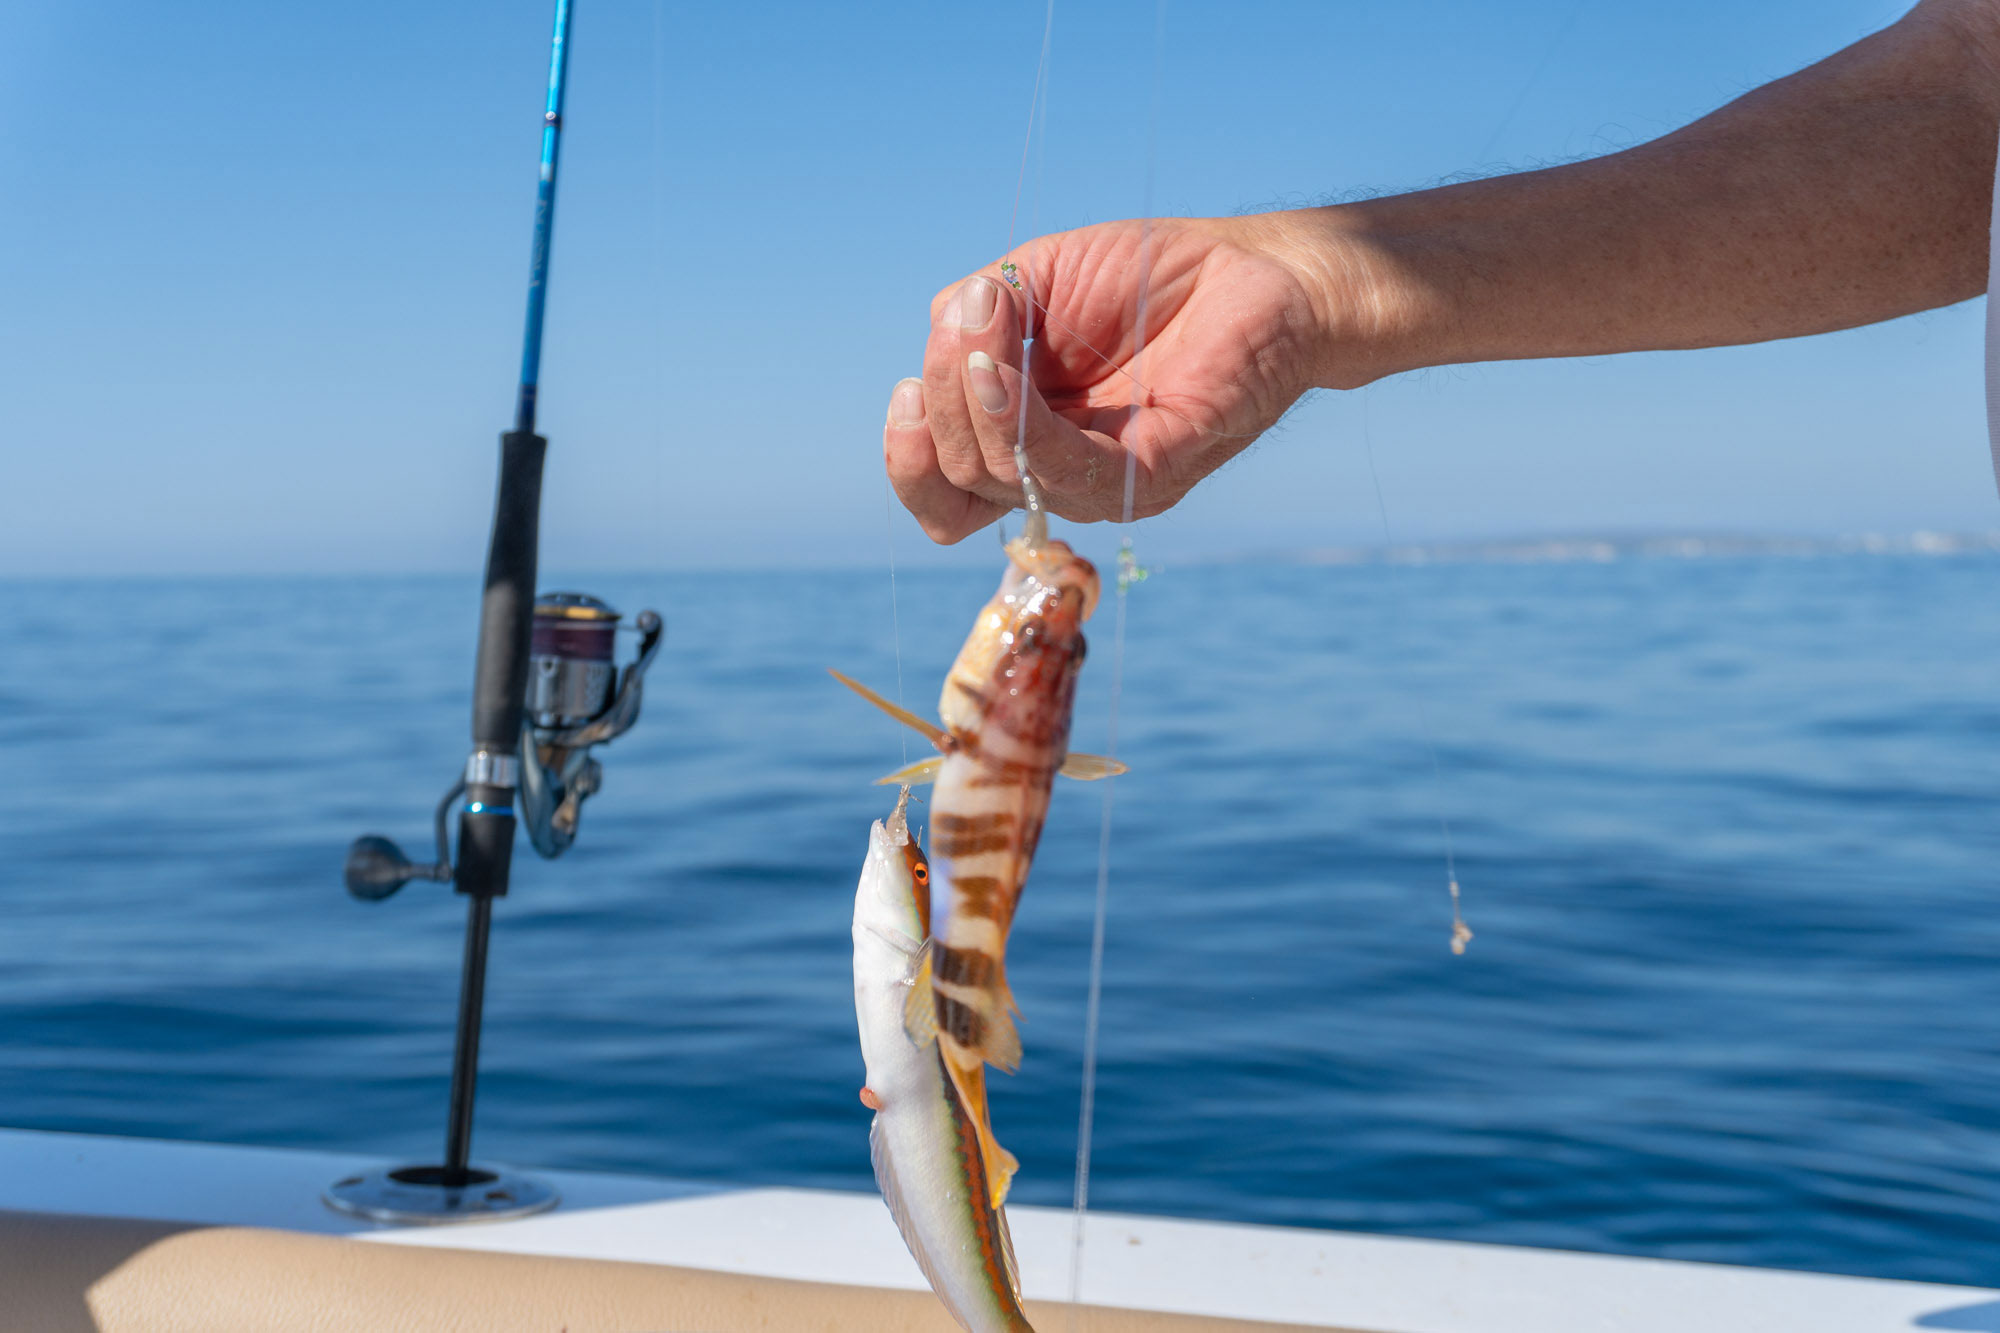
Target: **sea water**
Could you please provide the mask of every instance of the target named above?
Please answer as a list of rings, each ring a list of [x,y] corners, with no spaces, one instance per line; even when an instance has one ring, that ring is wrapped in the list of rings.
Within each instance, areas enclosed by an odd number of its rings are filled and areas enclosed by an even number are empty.
[[[1994,851],[2000,812],[2000,557],[1850,556],[1338,568],[1274,564],[1165,569],[1131,593],[1116,803],[1092,1202],[1101,1208],[1979,1283],[2000,1283],[2000,926]],[[424,882],[379,905],[349,900],[338,879],[346,842],[379,831],[428,856],[430,810],[464,758],[475,580],[444,577],[1,584],[0,1125],[435,1157],[442,1134],[464,900]],[[824,674],[833,665],[896,693],[888,582],[876,572],[622,576],[587,583],[627,612],[654,605],[670,624],[639,729],[613,746],[574,851],[549,864],[520,849],[512,892],[496,909],[476,1148],[482,1158],[733,1182],[871,1189],[849,976],[851,900],[870,822],[893,800],[868,780],[903,763],[906,737]],[[1015,1199],[1069,1201],[1102,785],[1062,784],[1009,948],[1027,1058],[992,1094],[999,1138],[1022,1159]],[[906,574],[899,583],[903,696],[923,712],[995,571]],[[1103,748],[1111,655],[1110,615],[1098,619],[1073,744]],[[1474,942],[1452,957],[1443,819],[1448,819]]]

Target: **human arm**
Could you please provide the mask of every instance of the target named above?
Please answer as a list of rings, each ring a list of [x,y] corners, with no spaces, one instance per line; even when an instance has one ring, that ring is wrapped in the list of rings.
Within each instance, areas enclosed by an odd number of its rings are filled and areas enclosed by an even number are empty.
[[[1969,298],[1983,291],[2000,96],[2000,0],[1925,0],[1896,24],[1663,138],[1587,162],[1338,206],[1238,218],[1114,223],[1038,239],[1013,253],[1039,309],[1025,451],[1054,512],[1079,519],[1120,518],[1129,457],[1135,517],[1160,512],[1250,442],[1312,387],[1348,388],[1426,365],[1746,343],[1850,327]],[[892,400],[884,453],[896,490],[934,539],[954,542],[1019,502],[1012,450],[1021,386],[1017,368],[1028,297],[997,281],[997,265],[980,272],[998,298],[986,324],[961,329],[965,283],[938,294],[919,401],[905,381]],[[1139,357],[1135,313],[1146,293],[1146,351]],[[974,353],[993,360],[992,372],[971,366]]]

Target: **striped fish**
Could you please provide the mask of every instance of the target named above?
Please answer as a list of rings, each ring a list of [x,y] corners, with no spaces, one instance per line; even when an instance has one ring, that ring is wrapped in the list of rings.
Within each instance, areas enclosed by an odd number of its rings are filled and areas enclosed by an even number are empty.
[[[939,1054],[934,1025],[905,1028],[929,929],[929,882],[926,862],[906,824],[907,787],[887,822],[875,821],[855,900],[853,927],[855,1004],[867,1079],[860,1098],[876,1112],[870,1131],[871,1156],[880,1189],[912,1254],[939,1298],[968,1333],[1033,1333],[1021,1309],[1014,1260],[1004,1212],[992,1201],[978,1126]]]
[[[1082,627],[1095,607],[1100,586],[1094,567],[1059,540],[1031,544],[1026,536],[1008,545],[1009,567],[998,591],[982,611],[947,677],[940,703],[941,726],[927,722],[835,671],[841,681],[932,740],[942,754],[882,779],[894,783],[934,781],[931,834],[938,908],[913,993],[912,1027],[922,1020],[913,1011],[928,980],[940,1048],[959,1091],[976,1116],[995,1204],[1003,1201],[1017,1163],[994,1140],[987,1111],[985,1064],[1013,1073],[1022,1058],[1015,1007],[1005,974],[1005,945],[1045,820],[1055,774],[1094,780],[1126,771],[1117,761],[1067,751],[1076,680],[1086,650]]]

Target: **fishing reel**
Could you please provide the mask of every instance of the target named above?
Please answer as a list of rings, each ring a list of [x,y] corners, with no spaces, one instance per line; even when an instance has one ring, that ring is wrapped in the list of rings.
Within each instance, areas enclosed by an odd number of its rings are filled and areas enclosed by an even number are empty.
[[[601,600],[581,593],[557,592],[540,595],[533,607],[527,687],[519,746],[515,757],[475,750],[465,772],[443,796],[433,817],[437,859],[431,864],[413,863],[392,840],[376,835],[360,837],[350,847],[345,868],[345,886],[354,897],[370,901],[386,900],[413,879],[450,883],[454,878],[449,833],[450,814],[470,783],[515,787],[515,809],[536,852],[546,860],[561,856],[575,841],[583,803],[602,787],[603,769],[592,750],[628,732],[639,719],[644,675],[656,656],[665,630],[661,617],[651,609],[639,612],[630,628],[641,637],[636,656],[621,669],[614,658],[622,616]]]
[[[620,616],[602,601],[581,593],[553,593],[538,598],[533,619],[529,685],[521,746],[523,770],[517,801],[532,844],[545,860],[560,856],[575,840],[582,803],[601,788],[602,766],[590,750],[627,732],[639,718],[643,677],[657,653],[665,629],[661,617],[651,609],[640,612],[633,625],[641,637],[637,657],[621,671],[615,665],[615,640]]]

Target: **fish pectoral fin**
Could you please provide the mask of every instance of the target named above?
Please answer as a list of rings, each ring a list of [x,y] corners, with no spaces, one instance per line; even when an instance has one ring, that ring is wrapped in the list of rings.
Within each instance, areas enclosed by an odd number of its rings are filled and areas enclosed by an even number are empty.
[[[997,1210],[1003,1205],[1018,1167],[1018,1160],[999,1144],[992,1130],[983,1067],[977,1067],[969,1071],[958,1068],[947,1056],[943,1063],[951,1083],[974,1126],[992,1206]]]
[[[899,953],[913,959],[917,957],[922,947],[921,943],[898,931],[889,930],[871,923],[866,926],[868,932]]]
[[[1063,776],[1082,781],[1093,781],[1125,774],[1130,768],[1119,760],[1105,756],[1083,753],[1069,753],[1058,771]]]
[[[905,787],[935,782],[943,762],[942,756],[933,756],[902,768],[875,780],[874,785],[899,785]]]
[[[903,1021],[905,1034],[920,1049],[934,1046],[938,1038],[933,961],[933,941],[926,940],[917,952],[907,984],[909,989],[904,1001]]]
[[[943,728],[892,702],[866,686],[836,670],[828,668],[832,676],[891,717],[925,735],[934,744],[943,749],[947,741],[947,734]]]

